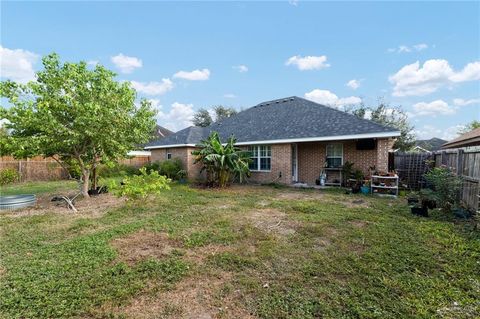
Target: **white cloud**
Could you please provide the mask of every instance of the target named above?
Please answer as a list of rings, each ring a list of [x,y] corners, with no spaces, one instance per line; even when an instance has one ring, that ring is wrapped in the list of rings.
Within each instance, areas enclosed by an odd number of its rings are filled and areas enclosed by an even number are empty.
[[[459,98],[454,98],[453,101],[454,105],[459,106],[464,106],[472,104],[480,104],[480,98],[472,99],[467,100]]]
[[[193,104],[184,104],[176,102],[171,105],[170,111],[166,112],[158,111],[157,117],[162,126],[163,126],[174,131],[177,131],[192,125],[193,116],[195,112],[193,109]]]
[[[447,60],[439,59],[428,60],[421,66],[419,61],[402,67],[398,72],[389,77],[389,81],[394,85],[393,92],[393,96],[410,96],[414,95],[418,96],[432,93],[436,91],[441,87],[467,81],[471,81],[480,79],[480,61],[467,64],[462,71],[456,72],[452,69]]]
[[[236,66],[233,66],[232,68],[237,70],[238,72],[243,73],[248,72],[249,69],[248,68],[246,65],[240,65]]]
[[[415,51],[420,52],[418,51],[422,51],[428,48],[429,47],[427,44],[423,43],[419,43],[411,46],[403,45],[401,45],[396,48],[389,48],[387,51],[391,53],[395,52],[398,53],[409,53]]]
[[[143,64],[142,60],[138,59],[139,58],[127,56],[121,53],[117,55],[110,58],[112,62],[121,72],[126,74],[131,73],[137,68],[139,68],[143,66]]]
[[[346,87],[347,86],[351,88],[354,90],[358,89],[360,87],[361,83],[361,81],[359,80],[353,79],[349,81],[346,83]]]
[[[295,65],[297,66],[299,70],[308,70],[321,69],[325,68],[330,67],[330,64],[326,63],[327,59],[326,55],[320,56],[308,56],[302,57],[298,55],[290,57],[285,63],[287,66],[291,65]]]
[[[458,132],[465,126],[461,125],[456,125],[445,128],[441,128],[430,125],[423,125],[423,126],[414,130],[414,132],[418,139],[429,139],[435,137],[443,139],[448,141],[453,139],[459,135]]]
[[[414,113],[415,115],[424,116],[426,115],[435,117],[438,115],[450,115],[456,113],[456,109],[448,105],[445,101],[441,100],[436,100],[428,103],[426,102],[420,102],[413,105]]]
[[[336,108],[340,108],[347,105],[352,105],[361,103],[361,98],[354,96],[347,97],[343,98],[340,98],[335,94],[327,90],[314,89],[310,92],[305,93],[304,97],[307,99],[315,102],[321,104]]]
[[[289,4],[294,6],[298,6],[299,0],[289,0]]]
[[[39,56],[32,52],[26,50],[18,49],[10,49],[0,46],[0,77],[2,78],[9,79],[16,82],[25,83],[31,81],[35,79],[35,74],[33,66],[38,60]]]
[[[226,93],[228,94],[224,94],[224,98],[236,98],[236,95],[231,93]]]
[[[192,81],[199,81],[208,80],[210,75],[210,71],[208,69],[204,69],[200,70],[197,69],[190,72],[186,71],[180,71],[174,74],[173,78],[179,78]]]
[[[160,100],[158,99],[148,99],[148,100],[151,104],[152,107],[156,110],[160,110],[162,107],[161,103],[160,105]]]
[[[147,82],[149,83],[143,82],[131,81],[132,86],[137,92],[152,96],[157,95],[162,95],[169,91],[173,89],[174,86],[172,81],[168,78],[164,78],[161,82]]]

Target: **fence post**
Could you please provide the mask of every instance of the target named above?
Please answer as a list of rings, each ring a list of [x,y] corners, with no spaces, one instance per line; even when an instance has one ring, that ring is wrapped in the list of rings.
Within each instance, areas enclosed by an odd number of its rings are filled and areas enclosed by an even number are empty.
[[[463,176],[463,162],[464,150],[462,149],[458,149],[457,152],[457,172],[456,172],[458,176]]]

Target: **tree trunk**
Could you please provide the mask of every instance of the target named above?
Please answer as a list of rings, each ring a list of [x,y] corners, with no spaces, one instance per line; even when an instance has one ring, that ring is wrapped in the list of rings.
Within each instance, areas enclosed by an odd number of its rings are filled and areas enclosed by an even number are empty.
[[[92,189],[96,190],[97,188],[97,170],[96,165],[94,168],[93,166],[92,175]]]
[[[84,197],[88,198],[89,196],[88,192],[89,188],[89,178],[90,174],[89,170],[84,170],[86,169],[82,170],[82,180],[83,182],[81,192]]]

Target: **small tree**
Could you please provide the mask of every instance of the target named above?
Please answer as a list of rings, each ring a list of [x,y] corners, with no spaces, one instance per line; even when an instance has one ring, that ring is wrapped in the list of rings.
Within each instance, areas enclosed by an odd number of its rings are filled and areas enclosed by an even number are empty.
[[[398,129],[401,135],[397,138],[393,147],[402,151],[406,151],[412,148],[415,144],[415,137],[413,133],[413,126],[409,123],[407,113],[399,106],[391,106],[380,98],[379,105],[372,107],[368,107],[363,104],[352,110],[351,113],[361,118],[366,118],[369,114],[369,119],[380,124]]]
[[[457,175],[448,168],[444,166],[439,167],[434,167],[428,172],[424,175],[426,180],[433,188],[434,196],[437,201],[439,206],[448,212],[458,201],[458,193],[460,189],[462,181]]]
[[[128,82],[121,83],[114,80],[114,73],[99,65],[93,70],[88,70],[86,62],[61,64],[58,55],[52,54],[42,58],[44,70],[37,73],[37,80],[24,85],[8,81],[0,83],[1,96],[7,98],[12,106],[8,109],[0,107],[0,117],[8,120],[5,126],[9,131],[9,136],[2,136],[1,146],[7,148],[10,153],[18,158],[37,156],[52,157],[67,169],[75,165],[79,167],[83,183],[82,194],[88,198],[89,181],[91,173],[101,162],[106,163],[114,162],[123,157],[137,145],[147,141],[155,125],[154,113],[149,102],[142,100],[139,107],[135,106],[136,94]]]
[[[227,143],[223,145],[217,132],[212,132],[208,138],[204,140],[197,146],[199,149],[192,152],[195,157],[195,163],[202,163],[202,171],[206,171],[209,179],[209,183],[215,184],[222,188],[228,185],[232,178],[237,177],[241,183],[250,173],[248,165],[250,161],[250,153],[239,148],[235,147],[236,140],[233,136],[227,139]]]
[[[207,109],[202,108],[194,114],[193,119],[192,121],[195,126],[204,127],[206,127],[212,124],[213,121],[211,116]]]

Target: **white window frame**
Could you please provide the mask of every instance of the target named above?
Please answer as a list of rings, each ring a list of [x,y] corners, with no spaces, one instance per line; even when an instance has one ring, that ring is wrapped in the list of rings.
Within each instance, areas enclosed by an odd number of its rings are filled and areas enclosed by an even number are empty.
[[[343,143],[330,143],[326,145],[326,160],[328,163],[328,159],[336,159],[340,158],[341,160],[340,168],[342,165],[343,167],[344,158],[344,154]],[[329,156],[328,153],[328,149],[330,145],[337,146],[335,145],[340,145],[341,149],[341,156]]]
[[[257,153],[257,158],[256,156],[258,170],[251,170],[249,171],[256,172],[271,172],[272,158],[271,145],[252,145],[247,149],[251,152],[254,150],[252,149],[256,149]],[[262,170],[261,167],[261,159],[265,159],[263,158],[269,158],[270,160],[270,169],[266,170]],[[261,151],[260,151],[262,147],[268,147],[269,151],[269,153],[267,149],[267,154],[270,153],[270,155],[264,156],[261,155]]]
[[[166,154],[166,159],[168,160],[172,159],[172,153],[168,152]]]

